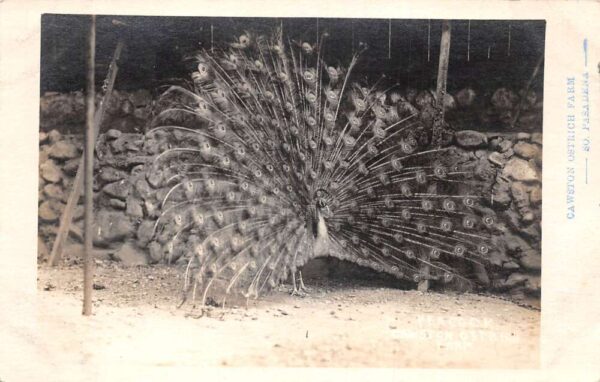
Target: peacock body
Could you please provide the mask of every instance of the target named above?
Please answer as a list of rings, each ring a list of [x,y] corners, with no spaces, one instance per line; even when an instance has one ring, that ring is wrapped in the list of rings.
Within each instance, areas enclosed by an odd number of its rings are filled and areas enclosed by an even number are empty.
[[[494,229],[494,213],[480,202],[487,197],[473,173],[449,147],[433,147],[420,118],[397,91],[356,83],[350,75],[362,51],[355,54],[347,67],[328,65],[322,57],[326,34],[316,44],[285,41],[281,29],[270,36],[254,36],[247,32],[224,49],[204,50],[196,56],[197,69],[191,75],[193,86],[169,88],[162,98],[160,112],[145,137],[148,145],[156,144],[156,155],[146,174],[149,183],[164,190],[157,198],[153,237],[168,258],[184,253],[189,255],[186,272],[186,289],[205,302],[211,296],[239,295],[253,299],[291,277],[308,261],[316,257],[330,256],[416,282],[427,279],[446,283],[456,279],[470,281],[469,264],[487,265],[491,247],[489,230]]]

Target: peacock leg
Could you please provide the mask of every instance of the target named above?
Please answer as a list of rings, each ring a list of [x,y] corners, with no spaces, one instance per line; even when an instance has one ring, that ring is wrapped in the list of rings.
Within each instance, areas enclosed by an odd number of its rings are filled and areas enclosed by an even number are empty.
[[[306,293],[310,292],[310,288],[306,287],[303,281],[302,275],[301,271],[298,271],[299,275],[300,291]]]
[[[291,272],[292,274],[293,289],[291,293],[292,296],[297,296],[304,297],[308,294],[305,292],[309,289],[305,287],[303,283],[301,275],[301,271],[297,271],[299,272],[299,279],[300,287],[298,287],[298,284],[296,278],[295,272]]]

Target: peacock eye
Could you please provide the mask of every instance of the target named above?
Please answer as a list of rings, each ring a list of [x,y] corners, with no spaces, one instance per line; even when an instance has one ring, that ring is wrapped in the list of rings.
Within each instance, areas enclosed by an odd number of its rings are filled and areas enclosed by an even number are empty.
[[[451,221],[445,219],[441,221],[440,226],[441,229],[446,232],[450,232],[452,229],[452,225]]]
[[[478,250],[480,254],[485,255],[489,252],[489,247],[485,244],[481,244],[478,246]]]
[[[474,227],[475,223],[474,219],[472,217],[466,216],[463,220],[463,225],[464,227],[469,229]]]
[[[470,207],[474,206],[475,203],[473,198],[469,197],[465,197],[463,200],[463,204],[468,207]]]
[[[455,246],[454,250],[454,254],[460,257],[464,255],[466,251],[465,245],[459,244]]]
[[[438,177],[444,177],[446,174],[446,169],[442,166],[436,166],[434,169],[434,174]]]
[[[433,203],[429,200],[423,200],[422,203],[422,208],[426,211],[430,211],[433,207]]]
[[[443,208],[447,211],[454,211],[456,208],[456,206],[455,202],[449,199],[447,199],[443,201]]]
[[[488,226],[488,227],[493,225],[495,221],[493,217],[491,216],[487,216],[483,218],[483,221],[486,226]]]
[[[427,179],[426,179],[427,177],[425,173],[426,172],[420,171],[416,173],[416,181],[421,184],[425,183]]]

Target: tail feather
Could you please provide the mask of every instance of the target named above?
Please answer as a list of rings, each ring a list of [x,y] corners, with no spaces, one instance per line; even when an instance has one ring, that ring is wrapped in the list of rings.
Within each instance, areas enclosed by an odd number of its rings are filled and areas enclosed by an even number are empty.
[[[154,227],[154,236],[169,248],[186,247],[191,254],[187,272],[187,285],[200,290],[203,304],[213,294],[220,294],[223,304],[231,294],[254,298],[285,280],[309,260],[318,256],[332,256],[415,282],[425,278],[447,282],[453,279],[467,279],[451,264],[468,262],[487,265],[490,249],[489,230],[494,229],[495,217],[478,206],[484,196],[471,168],[465,167],[449,147],[428,148],[426,132],[414,110],[406,110],[406,102],[392,87],[380,90],[378,84],[366,86],[352,81],[352,71],[362,52],[355,54],[347,68],[326,64],[323,55],[325,35],[315,44],[285,41],[281,30],[276,30],[272,37],[245,34],[227,47],[197,54],[198,68],[192,75],[193,88],[173,86],[163,94],[164,107],[146,134],[147,141],[158,148],[146,178],[157,188],[156,198],[161,210]],[[173,122],[180,118],[191,118],[185,126]]]

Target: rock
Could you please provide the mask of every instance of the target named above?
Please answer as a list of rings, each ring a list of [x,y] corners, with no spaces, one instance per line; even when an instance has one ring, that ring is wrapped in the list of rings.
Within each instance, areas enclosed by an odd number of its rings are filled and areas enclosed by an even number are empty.
[[[542,199],[542,191],[541,186],[538,185],[531,187],[529,191],[529,198],[532,205],[538,205],[541,203]]]
[[[84,257],[85,249],[83,244],[79,243],[67,243],[64,248],[63,253],[65,259],[83,259]]]
[[[526,207],[530,205],[529,198],[528,189],[523,183],[519,182],[513,182],[511,186],[511,191],[515,204],[519,208]]]
[[[39,155],[38,159],[40,164],[43,163],[49,159],[50,146],[48,145],[41,145],[39,151]]]
[[[513,149],[515,154],[525,159],[533,159],[541,155],[541,151],[540,147],[535,144],[520,141],[514,145]]]
[[[71,236],[79,242],[82,243],[84,242],[84,236],[83,231],[81,227],[75,224],[71,224],[69,231],[70,236]]]
[[[123,179],[127,177],[127,174],[123,171],[121,171],[109,166],[106,166],[100,169],[99,178],[105,182],[116,182]]]
[[[97,215],[94,230],[94,243],[100,246],[106,246],[116,241],[119,241],[133,234],[133,226],[130,220],[125,215],[123,212],[116,212],[100,210]]]
[[[524,269],[535,271],[541,271],[541,255],[537,251],[533,250],[528,250],[519,258],[519,262]]]
[[[137,232],[138,244],[142,247],[147,246],[154,234],[154,221],[145,220],[138,226]]]
[[[45,242],[42,237],[38,236],[37,253],[37,259],[47,259],[49,255],[49,250]]]
[[[131,94],[131,101],[135,107],[141,107],[149,105],[152,101],[152,95],[150,91],[143,89],[141,89],[136,91]]]
[[[44,132],[39,132],[39,143],[41,144],[46,142],[47,140],[48,142],[48,134]]]
[[[59,217],[59,213],[50,201],[44,201],[38,208],[38,215],[40,219],[46,222],[52,222],[57,221]]]
[[[541,181],[541,177],[536,168],[528,162],[524,160],[519,158],[513,157],[508,161],[503,170],[502,175],[505,177],[520,181],[531,182],[535,181],[537,182]]]
[[[63,176],[63,174],[60,169],[52,159],[48,159],[40,165],[40,169],[42,178],[47,181],[52,183],[56,183],[60,181]]]
[[[506,269],[512,270],[519,269],[520,267],[518,264],[513,261],[507,261],[509,262],[504,262],[502,265],[503,268]]]
[[[513,142],[509,140],[506,139],[499,143],[498,147],[500,152],[505,152],[512,148],[513,144]]]
[[[422,109],[431,106],[435,106],[435,98],[433,93],[429,90],[425,90],[418,93],[415,98],[414,103],[418,109]]]
[[[148,217],[152,218],[156,218],[160,215],[160,211],[155,203],[149,200],[145,200],[144,202],[144,206],[147,213]]]
[[[131,189],[129,181],[124,179],[116,182],[110,183],[103,187],[103,192],[112,197],[125,201]]]
[[[488,151],[481,149],[479,149],[475,151],[475,157],[479,159],[480,159],[486,156],[487,152]]]
[[[494,93],[491,98],[491,102],[494,107],[499,110],[506,110],[513,109],[516,105],[518,101],[518,96],[512,91],[506,88],[498,88]]]
[[[62,137],[59,131],[55,129],[53,129],[48,134],[47,133],[49,142],[53,144],[59,142],[62,138]]]
[[[83,205],[78,205],[74,208],[73,217],[73,221],[77,221],[83,218],[85,210],[85,209]]]
[[[485,268],[482,264],[476,263],[474,263],[474,273],[479,282],[483,283],[482,284],[487,286],[490,285],[490,280],[487,272]]]
[[[502,137],[490,137],[492,138],[488,138],[488,148],[495,151],[499,151],[499,144],[503,141]]]
[[[109,206],[115,208],[115,209],[124,210],[126,209],[126,202],[123,201],[118,199],[110,199],[109,202]]]
[[[149,197],[153,192],[153,191],[148,183],[145,179],[139,179],[135,181],[135,189],[137,193],[140,197],[145,199]]]
[[[38,225],[38,235],[48,238],[48,237],[52,237],[56,236],[58,229],[58,225],[56,224],[40,224],[42,225]]]
[[[81,158],[74,158],[67,161],[62,168],[64,172],[70,175],[75,175],[78,169],[81,162]]]
[[[488,155],[488,160],[492,163],[500,167],[502,167],[506,164],[507,160],[501,153],[495,152],[493,152]]]
[[[154,188],[159,188],[161,184],[163,179],[163,174],[161,173],[163,172],[158,169],[149,169],[146,174],[146,178],[149,184]]]
[[[79,157],[79,152],[77,148],[73,143],[64,140],[55,143],[52,145],[49,154],[51,158],[62,160],[75,158]]]
[[[532,133],[531,136],[531,142],[532,142],[541,146],[543,145],[543,137],[542,133]]]
[[[53,183],[48,183],[50,184],[45,185],[43,190],[45,195],[49,198],[57,200],[62,200],[63,196],[63,192],[62,188],[58,185]]]
[[[150,257],[152,263],[157,263],[162,260],[164,254],[162,246],[158,243],[158,242],[154,241],[148,245],[148,249]]]
[[[468,130],[462,130],[464,131],[459,131],[455,134],[458,145],[467,148],[474,148],[481,147],[487,145],[487,137],[482,133],[476,131]]]
[[[512,200],[510,194],[510,183],[501,177],[499,175],[492,187],[492,194],[493,202],[492,204],[494,208],[499,207],[503,209],[507,208],[510,204]]]
[[[518,273],[514,273],[510,274],[508,278],[503,282],[503,286],[511,288],[516,286],[525,284],[528,280],[529,276],[524,274]]]
[[[126,205],[126,214],[132,217],[137,218],[143,218],[143,212],[142,201],[134,197],[130,196],[127,198]]]
[[[148,259],[145,251],[139,248],[135,243],[131,241],[126,241],[121,247],[113,256],[115,260],[119,261],[125,266],[131,266],[148,265]]]
[[[460,107],[462,107],[466,108],[471,106],[475,100],[476,96],[476,92],[473,89],[469,88],[465,88],[457,92],[455,96],[456,101]]]
[[[533,250],[531,246],[521,237],[512,233],[504,234],[503,240],[504,240],[507,252],[510,256],[519,257],[523,254]]]
[[[122,133],[121,131],[114,129],[110,129],[106,132],[105,136],[107,140],[117,139],[117,138],[121,137]]]
[[[138,165],[134,167],[133,167],[130,173],[130,174],[132,177],[136,177],[142,174],[144,170],[145,166],[143,165]]]
[[[528,275],[525,285],[525,291],[529,294],[537,295],[538,297],[541,291],[541,278],[540,276]]]

